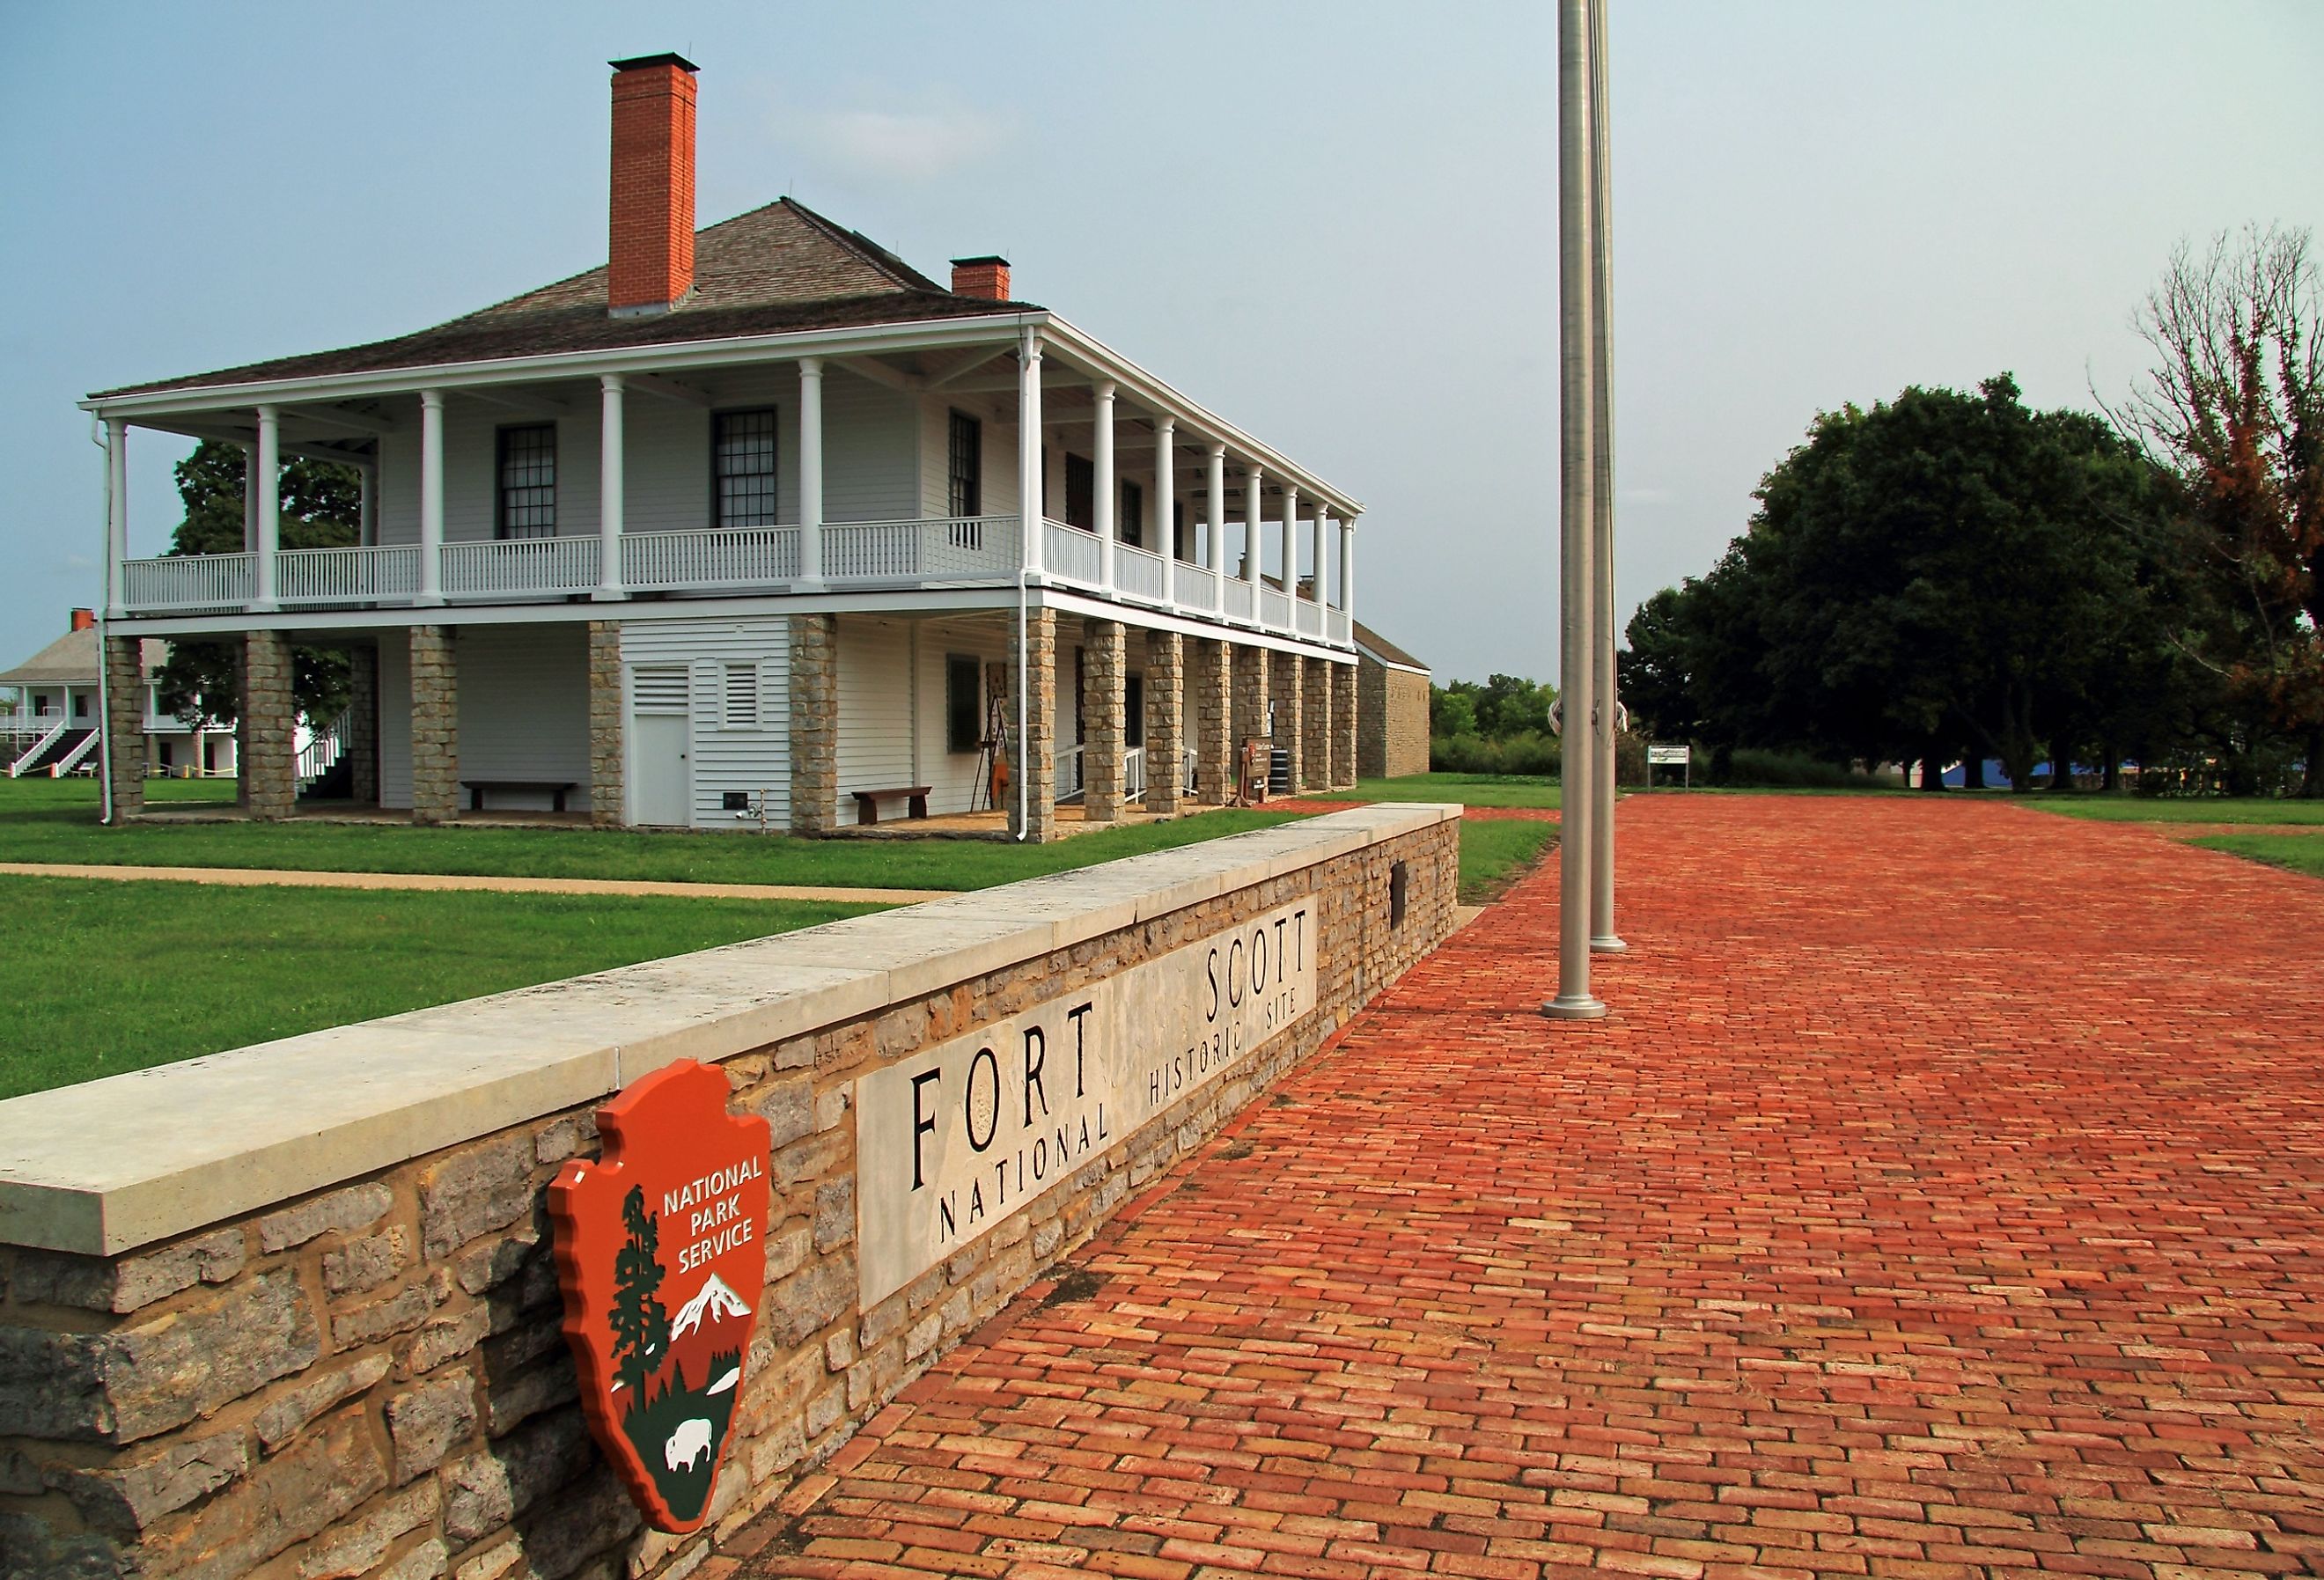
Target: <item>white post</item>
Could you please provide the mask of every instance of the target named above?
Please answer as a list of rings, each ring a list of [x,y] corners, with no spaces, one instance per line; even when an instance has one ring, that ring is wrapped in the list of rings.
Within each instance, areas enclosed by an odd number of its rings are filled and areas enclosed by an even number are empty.
[[[624,596],[621,562],[622,535],[624,530],[625,481],[624,383],[621,374],[602,374],[600,545],[601,568],[599,585],[592,597],[600,600],[619,599]]]
[[[248,489],[257,497],[254,596],[251,608],[261,613],[276,609],[275,557],[279,548],[280,512],[279,474],[280,441],[278,408],[263,404],[256,409],[258,425],[254,472]]]
[[[422,418],[420,491],[420,553],[418,593],[415,601],[420,605],[439,605],[443,601],[441,587],[441,554],[444,528],[444,395],[441,390],[430,389],[420,392]]]
[[[1157,534],[1164,542],[1164,556],[1169,566],[1166,594],[1175,599],[1176,589],[1176,566],[1177,554],[1174,519],[1176,513],[1174,439],[1175,420],[1167,415],[1159,415],[1156,421],[1156,457],[1155,461]]]
[[[375,546],[377,536],[377,506],[378,463],[374,460],[358,464],[358,544],[364,547]]]
[[[824,523],[822,389],[823,364],[819,357],[800,358],[799,437],[800,585],[819,587],[823,576],[822,528]]]
[[[1246,468],[1246,519],[1244,580],[1252,587],[1252,609],[1254,619],[1258,615],[1259,601],[1258,590],[1261,577],[1262,546],[1261,501],[1263,483],[1263,469],[1254,465]]]
[[[244,463],[244,552],[254,552],[257,540],[257,519],[258,508],[256,479],[256,446],[248,443],[240,445]]]
[[[1600,0],[1591,7],[1590,82],[1592,121],[1591,192],[1591,270],[1594,393],[1592,422],[1593,451],[1592,587],[1594,652],[1591,720],[1597,757],[1593,766],[1591,819],[1592,881],[1591,948],[1602,952],[1624,951],[1628,946],[1616,931],[1614,915],[1617,683],[1615,644],[1613,421],[1611,345],[1609,167],[1605,5]]]
[[[1299,494],[1296,487],[1286,484],[1284,488],[1284,511],[1280,536],[1280,560],[1284,590],[1289,598],[1296,601],[1298,596],[1296,526]],[[1296,611],[1292,619],[1296,626]]]
[[[1227,502],[1224,468],[1225,445],[1214,443],[1210,448],[1208,471],[1208,563],[1214,575],[1222,578],[1225,575],[1224,550]]]
[[[1593,359],[1590,266],[1591,114],[1589,69],[1591,0],[1561,0],[1558,10],[1560,455],[1562,794],[1558,992],[1541,1010],[1552,1019],[1588,1020],[1604,1016],[1607,1008],[1591,991],[1591,809],[1595,733],[1590,717],[1592,687]]]
[[[1321,607],[1329,605],[1328,586],[1326,572],[1326,546],[1329,520],[1328,506],[1319,499],[1311,528],[1311,552],[1313,569],[1314,601]]]
[[[118,617],[124,607],[123,565],[127,557],[127,515],[126,420],[120,419],[106,419],[106,585],[108,618]]]
[[[1044,531],[1041,423],[1041,343],[1037,332],[1028,328],[1022,332],[1019,355],[1019,506],[1022,564],[1028,573],[1041,570]],[[1023,654],[1019,653],[1019,670],[1021,675]]]
[[[1114,464],[1114,415],[1116,386],[1112,381],[1100,381],[1094,387],[1095,416],[1094,454],[1094,525],[1101,547],[1100,585],[1110,593],[1116,587],[1116,552],[1118,492]]]
[[[1354,563],[1355,525],[1353,518],[1339,522],[1340,551],[1339,574],[1339,607],[1352,619],[1352,597],[1354,584]]]

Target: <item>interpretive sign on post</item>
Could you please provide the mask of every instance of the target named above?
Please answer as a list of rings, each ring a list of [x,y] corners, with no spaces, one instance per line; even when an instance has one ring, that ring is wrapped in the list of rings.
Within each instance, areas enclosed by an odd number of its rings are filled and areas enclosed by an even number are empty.
[[[1683,788],[1691,788],[1691,746],[1683,744],[1649,744],[1646,748],[1646,761],[1648,767],[1648,784],[1651,789],[1652,768],[1662,765],[1678,765],[1683,769]]]
[[[1170,1104],[1224,1074],[1315,1008],[1315,917],[1312,902],[1302,900],[862,1076],[858,1086],[858,1246],[862,1306],[867,1308],[998,1224]]]
[[[640,1079],[596,1113],[604,1160],[568,1164],[549,1188],[567,1334],[579,1369],[582,1401],[595,1437],[652,1526],[666,1532],[687,1532],[701,1525],[732,1435],[765,1275],[763,1230],[771,1197],[768,1176],[770,1126],[763,1118],[727,1113],[728,1080],[718,1068],[683,1059]]]

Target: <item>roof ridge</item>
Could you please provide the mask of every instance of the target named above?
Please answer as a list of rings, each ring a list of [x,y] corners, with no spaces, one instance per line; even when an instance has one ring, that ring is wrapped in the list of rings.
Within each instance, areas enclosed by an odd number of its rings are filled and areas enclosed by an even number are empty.
[[[954,293],[914,268],[899,254],[859,231],[850,230],[787,194],[776,200],[837,244],[849,249],[863,261],[906,289],[936,291],[948,296]]]

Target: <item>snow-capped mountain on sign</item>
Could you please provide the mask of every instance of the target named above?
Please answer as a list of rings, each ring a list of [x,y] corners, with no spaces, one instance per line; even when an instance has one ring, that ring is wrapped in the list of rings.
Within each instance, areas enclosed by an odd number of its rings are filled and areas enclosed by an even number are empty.
[[[706,1389],[714,1380],[715,1374],[736,1365],[747,1339],[752,1314],[750,1307],[714,1272],[672,1319],[668,1356],[660,1373],[682,1391]]]

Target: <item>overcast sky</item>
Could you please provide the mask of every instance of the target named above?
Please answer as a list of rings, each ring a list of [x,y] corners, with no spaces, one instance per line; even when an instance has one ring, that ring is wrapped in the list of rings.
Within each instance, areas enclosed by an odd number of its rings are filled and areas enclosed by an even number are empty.
[[[1451,677],[1555,673],[1554,40],[1548,4],[1379,4],[548,5],[85,5],[4,0],[0,22],[0,666],[29,655],[97,596],[101,465],[76,398],[95,388],[376,338],[420,327],[604,261],[608,58],[676,49],[701,66],[699,219],[705,225],[788,192],[942,276],[948,257],[998,251],[1014,261],[1017,294],[1053,308],[1362,500],[1357,613]],[[1748,518],[1751,489],[1821,409],[2012,369],[2039,405],[2116,396],[2144,365],[2127,320],[2178,239],[2252,221],[2324,225],[2324,5],[2311,0],[1693,4],[1612,0],[1619,571],[1624,605],[1707,566]],[[161,552],[178,517],[167,468],[188,447],[150,434],[133,439],[133,552]]]

